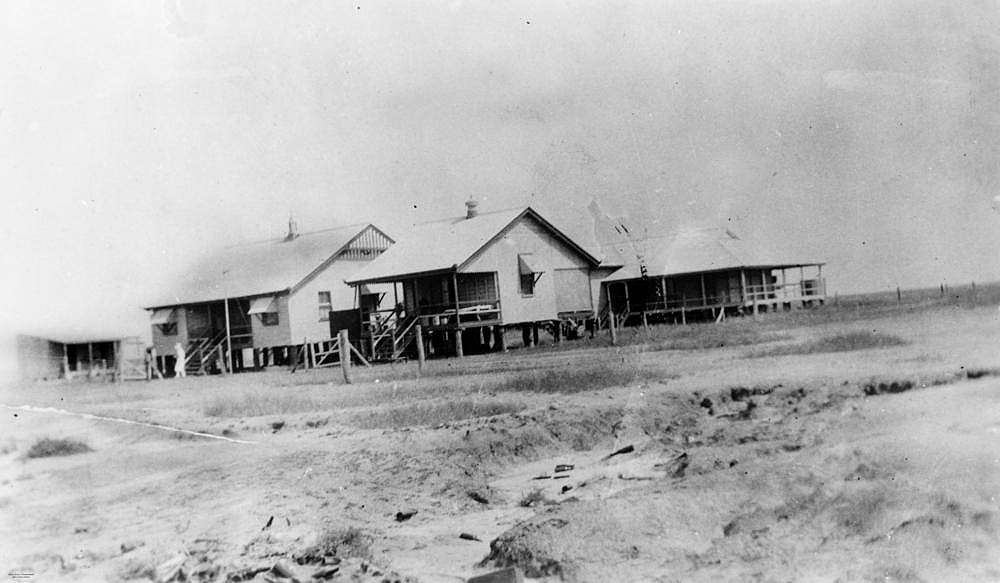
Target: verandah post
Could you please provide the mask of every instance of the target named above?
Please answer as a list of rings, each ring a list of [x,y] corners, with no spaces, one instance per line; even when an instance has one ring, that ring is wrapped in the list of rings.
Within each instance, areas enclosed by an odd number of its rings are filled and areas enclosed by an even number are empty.
[[[616,316],[613,311],[609,311],[609,328],[612,345],[617,345],[617,329]]]
[[[452,290],[454,294],[455,315],[454,330],[454,339],[456,356],[460,358],[464,357],[464,351],[462,335],[460,312],[460,305],[458,284],[457,275],[457,266],[452,273]]]
[[[217,349],[219,353],[219,362],[223,375],[228,375],[229,373],[226,362],[227,356],[225,353],[225,348],[221,343]]]
[[[498,325],[494,327],[494,343],[498,350],[502,352],[507,352],[508,350],[506,343],[504,327],[502,325]]]

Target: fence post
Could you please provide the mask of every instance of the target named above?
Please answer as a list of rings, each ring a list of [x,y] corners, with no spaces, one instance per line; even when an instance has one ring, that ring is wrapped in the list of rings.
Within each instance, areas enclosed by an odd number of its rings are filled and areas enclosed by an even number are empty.
[[[343,329],[339,331],[338,339],[340,362],[343,373],[345,384],[352,384],[351,372],[350,339],[349,341],[348,330]]]
[[[617,345],[617,333],[616,316],[612,310],[609,314],[609,328],[612,345]]]
[[[124,381],[124,365],[123,358],[124,352],[121,340],[117,340],[113,345],[114,350],[116,382],[121,383]]]
[[[897,305],[901,304],[901,291],[899,286],[898,285],[896,289],[897,301]]]
[[[422,326],[416,323],[415,328],[417,347],[418,369],[422,371],[424,367],[425,360],[424,340]]]

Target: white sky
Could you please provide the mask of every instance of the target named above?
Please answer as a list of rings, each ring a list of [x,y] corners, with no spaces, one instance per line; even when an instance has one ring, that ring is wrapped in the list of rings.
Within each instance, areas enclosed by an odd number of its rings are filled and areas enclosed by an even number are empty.
[[[462,201],[475,194],[484,210],[530,203],[557,215],[573,216],[595,198],[605,209],[655,233],[689,221],[716,221],[748,237],[826,260],[830,291],[846,292],[1000,279],[1000,217],[992,208],[1000,183],[1000,10],[998,2],[816,2],[799,0],[703,2],[372,2],[118,1],[58,2],[7,0],[0,4],[0,185],[5,207],[0,220],[3,319],[0,330],[80,329],[145,332],[142,302],[196,257],[222,245],[282,232],[290,210],[304,230],[360,221],[373,221],[403,235],[407,224],[462,212]]]

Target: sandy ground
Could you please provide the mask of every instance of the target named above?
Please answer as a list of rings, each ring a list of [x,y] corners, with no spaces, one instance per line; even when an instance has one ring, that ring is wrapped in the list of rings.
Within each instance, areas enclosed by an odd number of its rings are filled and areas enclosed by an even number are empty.
[[[341,548],[339,579],[455,582],[512,563],[532,578],[577,581],[1000,581],[1000,322],[995,308],[935,309],[809,325],[794,321],[764,326],[782,334],[766,346],[791,345],[843,331],[874,330],[906,339],[904,346],[847,352],[748,358],[760,344],[703,350],[656,350],[639,341],[623,347],[528,350],[433,364],[420,380],[413,364],[358,371],[358,383],[345,387],[335,369],[291,375],[284,371],[124,385],[57,384],[8,387],[2,394],[4,420],[0,442],[0,567],[7,573],[34,573],[34,581],[150,580],[155,567],[182,553],[188,565],[210,565],[196,580],[242,580],[285,557],[304,576],[316,571],[318,557],[302,555],[326,533],[357,527],[370,547],[353,553]],[[560,370],[596,365],[638,371],[633,383],[578,392],[551,393],[496,385],[497,367]],[[83,439],[94,451],[74,456],[28,459],[24,453],[41,436]],[[23,405],[161,424],[239,440],[212,439],[153,427],[60,414]]]

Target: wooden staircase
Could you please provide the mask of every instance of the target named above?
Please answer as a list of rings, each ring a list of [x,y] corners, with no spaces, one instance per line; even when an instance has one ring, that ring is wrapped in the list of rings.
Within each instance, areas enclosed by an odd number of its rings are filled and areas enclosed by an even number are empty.
[[[612,312],[610,304],[609,302],[597,315],[597,324],[599,329],[608,329],[610,326],[610,317]],[[625,309],[620,312],[615,312],[615,322],[617,328],[623,328],[625,319],[629,316],[629,310]]]
[[[224,346],[226,338],[224,331],[211,338],[201,338],[193,340],[186,349],[186,356],[185,371],[187,375],[202,375],[220,372],[218,366],[219,352],[225,353]]]
[[[381,362],[393,362],[401,359],[403,355],[416,339],[416,331],[415,326],[418,320],[417,316],[412,316],[400,319],[394,316],[386,319],[379,328],[372,333],[371,344],[371,360]]]

